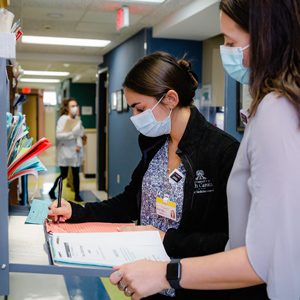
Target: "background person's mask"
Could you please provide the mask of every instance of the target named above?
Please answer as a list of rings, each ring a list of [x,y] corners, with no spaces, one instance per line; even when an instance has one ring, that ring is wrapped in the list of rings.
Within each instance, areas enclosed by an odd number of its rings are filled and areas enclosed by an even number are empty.
[[[155,108],[161,101],[164,97],[166,95],[163,95],[159,101],[157,103],[152,109],[148,109],[145,111],[137,115],[130,118],[137,130],[144,135],[150,137],[155,137],[170,133],[171,131],[171,121],[170,117],[172,110],[170,112],[169,116],[163,121],[156,121],[156,120],[152,112]]]
[[[75,116],[78,114],[78,106],[72,106],[70,109],[71,114]]]

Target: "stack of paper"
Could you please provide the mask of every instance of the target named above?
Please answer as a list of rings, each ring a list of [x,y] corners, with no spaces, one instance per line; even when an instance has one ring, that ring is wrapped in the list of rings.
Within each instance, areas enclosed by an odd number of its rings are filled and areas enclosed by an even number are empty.
[[[25,125],[25,116],[20,114],[17,116],[13,116],[9,113],[7,113],[7,155],[8,177],[8,183],[17,178],[23,175],[31,174],[37,177],[37,172],[44,171],[48,170],[45,167],[36,156],[47,149],[53,145],[49,141],[49,139],[43,138],[36,143],[32,147],[31,144],[33,139],[31,138],[29,139],[26,137],[28,133],[28,129]]]
[[[16,24],[17,22],[13,25],[14,14],[8,11],[9,10],[4,10],[4,12],[1,11],[0,14],[0,57],[5,57],[3,58],[10,59],[13,63],[15,62],[16,54],[16,41],[22,34],[20,26]],[[20,21],[18,21],[18,24],[20,24]]]
[[[59,265],[63,263],[97,266],[107,267],[111,267],[143,259],[155,261],[169,261],[170,259],[166,253],[164,248],[158,231],[135,231],[131,232],[94,233],[54,233],[50,239],[52,256],[54,263]]]

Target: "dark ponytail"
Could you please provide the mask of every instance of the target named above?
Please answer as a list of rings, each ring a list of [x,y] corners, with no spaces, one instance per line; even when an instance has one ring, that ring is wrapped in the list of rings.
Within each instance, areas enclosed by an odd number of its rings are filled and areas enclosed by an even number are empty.
[[[198,84],[198,77],[191,69],[191,63],[183,58],[178,61],[172,56],[170,54],[163,52],[156,52],[143,58],[133,67],[127,75],[123,84],[123,87],[127,87],[135,92],[140,94],[154,97],[158,100],[166,93],[170,90],[176,91],[179,97],[179,107],[186,107],[192,104]]]

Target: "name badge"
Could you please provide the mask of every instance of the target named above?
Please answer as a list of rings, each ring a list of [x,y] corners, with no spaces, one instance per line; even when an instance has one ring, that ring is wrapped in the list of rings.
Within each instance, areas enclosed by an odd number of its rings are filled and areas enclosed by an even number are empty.
[[[164,197],[164,199],[157,197],[156,200],[156,213],[161,216],[176,221],[176,203],[169,200],[168,201],[166,197]]]
[[[184,174],[181,173],[178,169],[174,169],[169,176],[169,183],[173,184],[177,184],[183,177],[184,179]]]
[[[249,116],[250,116],[248,112],[246,110],[242,109],[240,111],[240,116],[242,121],[245,126],[247,125]]]

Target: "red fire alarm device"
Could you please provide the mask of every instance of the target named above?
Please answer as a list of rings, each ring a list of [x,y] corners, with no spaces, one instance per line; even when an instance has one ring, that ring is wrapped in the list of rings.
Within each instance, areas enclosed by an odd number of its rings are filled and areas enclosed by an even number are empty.
[[[120,31],[120,30],[125,28],[129,26],[129,8],[125,6],[124,6],[119,10],[117,12],[117,30]]]

